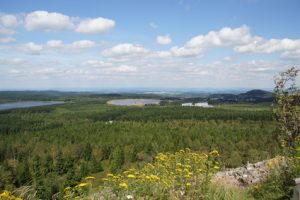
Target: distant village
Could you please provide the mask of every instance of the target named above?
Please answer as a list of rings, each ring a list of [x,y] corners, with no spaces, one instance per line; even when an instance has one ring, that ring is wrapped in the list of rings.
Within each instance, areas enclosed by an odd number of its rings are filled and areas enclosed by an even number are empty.
[[[208,102],[200,102],[198,103],[182,103],[182,106],[187,106],[194,107],[192,106],[201,107],[207,108],[214,107],[213,105],[209,105]]]

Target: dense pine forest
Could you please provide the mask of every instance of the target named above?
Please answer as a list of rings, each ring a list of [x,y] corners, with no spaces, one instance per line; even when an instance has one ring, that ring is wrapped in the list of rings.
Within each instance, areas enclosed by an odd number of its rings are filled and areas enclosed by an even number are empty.
[[[153,161],[156,154],[160,152],[175,152],[181,149],[188,148],[194,151],[207,152],[215,149],[221,152],[221,160],[224,167],[236,167],[247,163],[274,157],[279,151],[279,146],[275,139],[275,124],[273,120],[271,103],[247,104],[243,103],[235,104],[215,104],[214,108],[184,107],[174,101],[165,100],[159,105],[147,105],[143,107],[116,106],[106,104],[107,101],[116,98],[125,98],[129,95],[122,95],[60,94],[54,97],[43,94],[37,96],[20,94],[6,93],[1,101],[29,100],[33,99],[44,100],[63,100],[66,104],[26,108],[0,111],[0,191],[5,189],[11,191],[22,186],[29,186],[33,191],[37,191],[37,196],[42,199],[49,199],[55,194],[62,194],[64,187],[75,185],[88,175],[102,177],[109,172],[114,173],[133,166],[140,166]]]

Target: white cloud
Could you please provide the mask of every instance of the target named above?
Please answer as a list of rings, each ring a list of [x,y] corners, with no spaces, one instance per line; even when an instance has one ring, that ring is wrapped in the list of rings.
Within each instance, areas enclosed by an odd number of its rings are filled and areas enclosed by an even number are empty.
[[[48,42],[44,45],[48,48],[59,48],[63,46],[63,42],[60,40],[49,40],[51,41],[46,41]]]
[[[9,43],[14,42],[17,40],[15,38],[9,37],[3,37],[5,38],[0,38],[0,43]]]
[[[157,51],[159,52],[154,52],[153,58],[154,57],[163,58],[167,58],[171,56],[171,53],[168,51]]]
[[[204,35],[199,35],[195,37],[194,37],[189,41],[187,42],[186,46],[189,48],[201,48],[203,49],[212,47],[225,46],[229,46],[241,44],[245,44],[251,40],[251,36],[249,27],[245,26],[241,26],[241,27],[233,29],[228,27],[225,27],[216,32],[211,30],[208,34]]]
[[[2,64],[11,65],[19,65],[25,63],[25,61],[21,58],[17,58],[18,57],[14,58],[7,58],[3,60],[0,60],[1,65]]]
[[[16,16],[7,14],[0,16],[0,24],[6,27],[14,27],[18,25],[18,21]]]
[[[0,34],[5,35],[11,35],[15,34],[15,31],[7,28],[3,27],[0,26]]]
[[[171,37],[168,35],[164,35],[162,36],[157,36],[156,41],[158,44],[165,45],[170,44],[172,41]]]
[[[201,48],[195,48],[183,47],[179,47],[175,46],[171,48],[170,51],[172,55],[180,57],[187,57],[200,56],[202,55],[204,50]]]
[[[98,17],[100,18],[90,19],[89,19],[81,21],[76,29],[76,31],[81,33],[96,34],[101,34],[109,31],[115,27],[115,21],[112,21],[114,20]]]
[[[199,35],[192,38],[182,47],[175,46],[170,49],[171,55],[182,57],[190,57],[202,55],[207,49],[214,48],[218,48],[227,47],[232,48],[235,52],[242,53],[267,53],[282,52],[282,58],[286,58],[297,57],[300,50],[300,39],[293,40],[288,38],[282,39],[266,39],[262,37],[258,36],[252,36],[249,27],[245,26],[242,26],[234,29],[227,27],[222,28],[218,31],[211,31],[205,35]]]
[[[225,56],[223,59],[224,61],[228,61],[228,62],[233,60],[233,58],[229,56]]]
[[[287,38],[283,39],[271,39],[267,40],[260,37],[255,37],[251,42],[245,45],[237,46],[233,49],[236,51],[242,53],[273,53],[279,51],[288,51],[299,50],[300,48],[300,39],[296,40],[292,40]]]
[[[102,66],[106,63],[105,62],[97,60],[88,60],[83,63],[83,64],[88,66],[97,67]]]
[[[30,31],[59,31],[68,29],[72,27],[73,25],[70,17],[69,16],[54,12],[50,13],[46,11],[36,11],[28,14],[25,18],[25,28]]]
[[[150,51],[141,46],[136,44],[124,43],[123,44],[119,44],[109,49],[102,52],[104,56],[114,56],[131,55],[144,54]]]
[[[12,29],[15,28],[18,24],[18,20],[16,16],[8,14],[4,14],[0,13],[0,34],[5,35],[10,35],[15,34],[15,30]]]
[[[87,50],[96,46],[96,43],[92,41],[88,40],[83,40],[75,41],[71,43],[67,44],[64,44],[63,41],[59,40],[50,40],[43,44],[37,44],[33,42],[30,42],[22,45],[18,47],[18,49],[26,53],[35,55],[51,51],[51,52],[55,52],[55,51],[65,53],[76,53],[81,52]]]
[[[43,49],[43,46],[41,45],[35,44],[34,42],[31,42],[24,44],[19,48],[26,53],[31,54],[32,54],[36,55],[41,53]]]
[[[215,47],[229,47],[231,46],[245,44],[251,41],[251,36],[249,27],[245,26],[242,26],[234,29],[227,27],[225,27],[216,32],[215,31],[211,31],[205,35],[199,35],[192,38],[182,47],[178,47],[176,46],[171,48],[171,52],[176,56],[184,56],[182,57],[191,56],[198,56],[202,54],[207,49]]]
[[[9,60],[9,63],[12,64],[17,65],[25,63],[25,61],[21,58],[11,58],[13,59]]]
[[[79,40],[81,41],[76,41],[68,45],[68,47],[72,49],[79,50],[88,49],[93,47],[97,44],[95,42],[88,40]]]
[[[281,57],[285,59],[300,60],[300,49],[296,49],[298,50],[290,51],[284,51],[281,55]]]
[[[11,35],[16,32],[12,29],[16,27],[20,24],[24,25],[24,26],[27,31],[40,31],[44,32],[59,31],[63,31],[67,30],[74,31],[81,33],[94,34],[100,34],[105,33],[109,31],[115,27],[116,21],[109,19],[100,17],[88,19],[84,19],[79,17],[74,17],[66,15],[61,13],[55,12],[50,12],[43,10],[39,10],[24,14],[20,14],[16,15],[6,14],[0,13],[0,34]]]
[[[120,66],[112,69],[114,70],[112,71],[124,73],[135,72],[137,71],[137,68],[133,66],[123,65]]]
[[[63,14],[54,12],[50,13],[46,11],[36,11],[28,14],[25,18],[25,28],[30,31],[59,31],[71,29],[75,30],[76,32],[92,34],[99,34],[107,32],[115,27],[115,21],[108,19],[99,17],[97,18],[81,20],[80,17],[76,19]]]

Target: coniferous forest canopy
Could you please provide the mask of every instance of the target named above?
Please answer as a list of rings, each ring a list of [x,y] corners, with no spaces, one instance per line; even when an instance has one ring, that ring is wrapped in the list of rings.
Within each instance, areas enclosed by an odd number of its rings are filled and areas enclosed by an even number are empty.
[[[25,0],[0,0],[0,200],[255,200],[300,200],[300,25],[300,0],[165,0],[161,1],[121,0]]]
[[[214,102],[214,108],[184,107],[180,103],[195,101],[205,97],[182,98],[154,95],[118,94],[69,93],[59,93],[53,92],[1,92],[1,102],[37,100],[63,100],[66,104],[17,109],[0,111],[0,190],[13,190],[22,186],[32,186],[40,199],[50,199],[53,194],[58,194],[67,186],[76,185],[84,177],[91,174],[100,177],[109,172],[116,172],[132,166],[142,166],[146,163],[152,162],[156,154],[160,152],[174,152],[185,148],[189,148],[195,151],[208,152],[215,149],[221,152],[221,160],[225,167],[236,167],[250,162],[254,162],[273,157],[278,154],[279,150],[275,135],[275,123],[273,119],[270,95],[267,102],[248,103],[245,93],[238,98],[239,102],[228,104],[225,97],[220,98],[223,102]],[[160,105],[147,105],[143,107],[116,106],[106,104],[107,100],[126,98],[143,98],[148,97],[163,99]]]

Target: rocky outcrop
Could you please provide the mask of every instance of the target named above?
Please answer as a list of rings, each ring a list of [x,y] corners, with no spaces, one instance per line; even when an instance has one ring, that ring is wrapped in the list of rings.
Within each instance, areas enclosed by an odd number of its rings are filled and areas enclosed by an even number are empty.
[[[285,160],[281,157],[277,157],[272,159],[258,162],[253,164],[249,163],[246,166],[232,169],[228,169],[224,171],[220,172],[217,173],[214,178],[213,181],[219,183],[217,182],[221,182],[224,184],[232,186],[245,187],[251,186],[261,182],[265,180],[270,172],[271,169],[278,166],[283,164]]]

